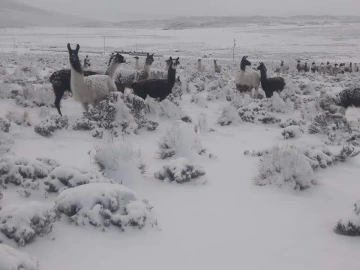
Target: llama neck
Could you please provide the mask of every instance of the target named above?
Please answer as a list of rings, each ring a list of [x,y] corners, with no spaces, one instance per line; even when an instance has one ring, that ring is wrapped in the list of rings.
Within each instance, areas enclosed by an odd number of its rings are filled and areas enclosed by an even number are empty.
[[[168,81],[173,85],[175,84],[176,74],[176,69],[173,69],[171,66],[168,70]]]
[[[149,74],[150,74],[150,65],[149,65],[145,63],[144,68],[143,70]]]
[[[71,63],[71,76],[70,81],[71,89],[73,94],[73,98],[76,100],[80,101],[82,96],[86,95],[86,93],[83,93],[85,89],[84,84],[84,77],[81,66],[80,62],[76,63],[75,61],[75,63]]]
[[[111,78],[114,78],[115,73],[117,68],[118,68],[119,64],[118,62],[117,64],[117,62],[113,60],[110,64],[105,72],[105,75],[107,75]]]
[[[260,71],[261,76],[261,80],[262,82],[267,80],[267,75],[266,70],[262,69]]]
[[[198,62],[198,68],[197,66],[198,71],[201,71],[201,62]]]
[[[241,71],[245,72],[246,66],[245,64],[241,63],[240,67]]]
[[[138,70],[140,69],[139,59],[136,59],[135,62],[135,69]]]

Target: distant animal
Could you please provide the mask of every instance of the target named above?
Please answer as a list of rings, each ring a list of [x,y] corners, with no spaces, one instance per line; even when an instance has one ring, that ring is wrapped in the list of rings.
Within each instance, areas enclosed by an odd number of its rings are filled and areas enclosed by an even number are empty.
[[[271,98],[273,95],[275,91],[279,93],[284,89],[285,85],[285,80],[281,77],[267,78],[267,71],[266,67],[263,62],[260,62],[258,67],[256,68],[260,71],[261,77],[261,86],[265,93],[267,98]]]
[[[240,66],[240,71],[235,81],[236,87],[239,92],[243,95],[245,94],[243,93],[249,93],[251,97],[257,98],[258,94],[258,90],[260,85],[260,77],[258,73],[256,72],[245,72],[246,66],[251,66],[251,61],[250,63],[247,59],[248,56],[244,56],[241,61]],[[253,97],[252,92],[253,87],[255,90],[255,94]]]
[[[52,85],[55,96],[55,107],[60,115],[62,114],[60,107],[60,102],[66,91],[72,93],[71,84],[70,80],[71,80],[71,69],[61,69],[63,70],[56,71],[50,76],[49,80]],[[119,54],[111,54],[107,70],[104,72],[110,76],[111,76],[112,70],[115,70],[118,66],[120,64],[125,62],[124,57]],[[100,70],[97,72],[89,70],[84,69],[83,74],[85,76],[99,75]],[[88,59],[85,61],[88,68],[90,67]],[[110,66],[110,63],[113,58],[114,60]]]
[[[150,68],[153,62],[154,62],[154,57],[153,59],[154,54],[150,55],[148,52],[143,69],[141,71],[131,70],[120,70],[115,79],[115,83],[117,87],[118,91],[124,93],[126,87],[127,88],[131,88],[131,85],[138,81],[140,81],[148,79],[150,74]]]
[[[281,73],[287,73],[289,70],[289,65],[284,64],[284,62],[285,61],[281,60],[280,69]]]
[[[336,74],[338,74],[340,70],[338,66],[338,64],[334,64],[334,65],[335,66],[331,67],[330,72],[331,75],[336,76],[338,75]]]
[[[309,72],[310,68],[308,67],[307,63],[305,63],[304,68],[304,72]]]
[[[349,67],[344,67],[344,71],[347,72],[352,73],[352,63],[350,63]]]
[[[217,60],[214,60],[214,69],[215,73],[221,73],[221,67],[218,63],[217,65]]]
[[[201,59],[198,59],[197,68],[197,72],[202,73],[205,71],[205,66],[202,65],[202,63]]]
[[[70,45],[68,42],[67,49],[68,47],[70,65],[71,67],[71,77],[70,82],[71,88],[73,95],[74,100],[81,102],[83,108],[87,111],[89,104],[93,106],[97,106],[100,102],[104,100],[110,92],[114,92],[118,90],[117,89],[113,79],[107,75],[96,75],[85,77],[83,71],[78,55],[80,49],[80,45],[78,43],[75,50],[72,50]]]
[[[90,60],[90,59],[88,55],[85,56],[87,57],[85,57],[83,66],[84,70],[89,69],[91,67]]]
[[[135,58],[135,70],[141,70],[140,64],[139,61],[139,57],[137,56],[133,57]]]
[[[318,69],[318,68],[315,63],[316,62],[313,62],[311,68],[312,73],[315,73]]]
[[[341,107],[340,112],[341,113],[345,116],[347,108],[351,106],[359,108],[360,106],[360,88],[356,88],[354,89],[347,89],[343,90],[339,93],[338,100],[335,100],[336,105],[340,106]]]
[[[359,67],[357,63],[354,63],[353,73],[354,72],[359,72],[360,68],[359,70]]]
[[[171,93],[173,88],[176,81],[176,67],[180,64],[179,57],[175,59],[171,57],[168,59],[172,62],[169,62],[168,76],[167,79],[153,79],[140,81],[135,83],[131,86],[134,92],[134,94],[140,97],[145,100],[147,96],[154,98],[160,99],[160,101],[164,100]]]
[[[321,63],[319,67],[318,68],[319,73],[324,74],[328,73],[327,72],[327,69],[324,63]]]
[[[299,72],[304,71],[305,73],[305,65],[301,64],[301,61],[299,60],[296,62],[298,63],[296,67],[298,71]]]

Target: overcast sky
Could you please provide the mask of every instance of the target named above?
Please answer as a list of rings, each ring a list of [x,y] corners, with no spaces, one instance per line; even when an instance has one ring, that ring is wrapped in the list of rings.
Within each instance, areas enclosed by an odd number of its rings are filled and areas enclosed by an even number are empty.
[[[112,20],[117,19],[120,13],[130,13],[126,17],[134,15],[134,19],[138,19],[135,13],[144,14],[150,14],[142,17],[145,19],[150,19],[157,18],[158,15],[167,15],[171,16],[178,15],[194,15],[209,16],[216,15],[220,16],[233,15],[256,15],[281,16],[304,15],[360,15],[360,0],[175,0],[92,0],[17,0],[25,3],[64,13],[86,17],[92,16],[95,19],[105,19]]]

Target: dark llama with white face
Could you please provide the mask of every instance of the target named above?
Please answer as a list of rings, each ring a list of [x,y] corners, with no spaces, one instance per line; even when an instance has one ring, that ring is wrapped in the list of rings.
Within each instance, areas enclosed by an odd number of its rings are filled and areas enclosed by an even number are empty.
[[[267,98],[272,98],[273,94],[275,91],[279,93],[280,92],[284,89],[285,85],[285,81],[282,77],[268,78],[267,77],[267,71],[266,67],[263,62],[260,62],[258,67],[257,70],[259,70],[261,74],[261,86],[265,93]]]
[[[144,99],[145,100],[148,95],[153,98],[159,98],[161,102],[171,93],[175,83],[176,79],[176,67],[180,64],[179,57],[174,60],[171,56],[169,59],[169,64],[168,75],[167,79],[160,79],[146,80],[138,82],[132,85],[133,91],[134,89],[134,94]]]

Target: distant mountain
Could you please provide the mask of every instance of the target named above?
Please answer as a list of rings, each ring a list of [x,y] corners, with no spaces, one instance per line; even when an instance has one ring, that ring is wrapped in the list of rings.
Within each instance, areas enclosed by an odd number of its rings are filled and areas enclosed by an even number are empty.
[[[33,7],[16,1],[17,0],[0,0],[0,28],[42,27],[64,27],[82,23],[84,22],[84,19],[80,19],[74,16],[70,16]]]

